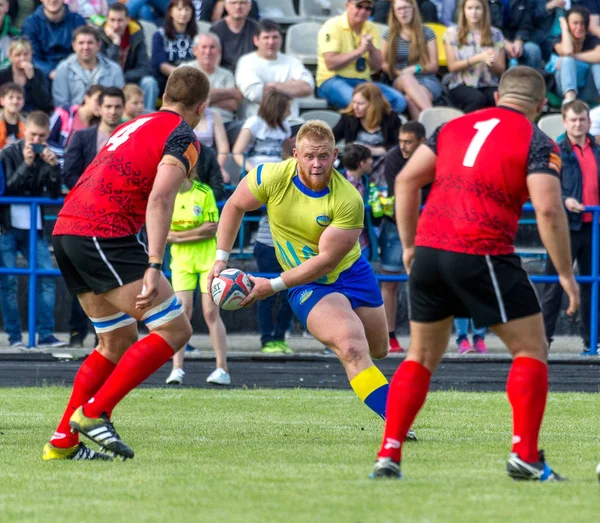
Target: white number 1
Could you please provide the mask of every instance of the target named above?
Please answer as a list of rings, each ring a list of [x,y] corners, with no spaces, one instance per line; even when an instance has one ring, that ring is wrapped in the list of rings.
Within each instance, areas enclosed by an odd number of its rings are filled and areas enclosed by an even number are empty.
[[[107,143],[109,151],[114,151],[128,139],[132,133],[148,121],[151,120],[151,116],[147,118],[141,118],[126,126],[117,133],[111,135]]]
[[[493,118],[489,120],[477,122],[474,126],[477,132],[471,141],[464,157],[463,162],[463,166],[468,167],[473,167],[477,157],[484,143],[493,130],[501,121],[497,118]]]

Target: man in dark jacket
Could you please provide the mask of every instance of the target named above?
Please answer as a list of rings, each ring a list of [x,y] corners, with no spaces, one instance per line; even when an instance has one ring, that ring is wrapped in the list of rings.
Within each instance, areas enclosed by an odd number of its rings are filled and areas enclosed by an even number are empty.
[[[35,110],[26,120],[24,140],[20,140],[5,148],[0,155],[0,161],[4,172],[7,196],[41,196],[57,198],[61,192],[60,169],[56,155],[45,146],[49,130],[49,117],[44,113]],[[47,241],[43,235],[43,226],[42,211],[38,207],[37,224],[31,224],[30,205],[12,205],[0,207],[0,265],[7,268],[16,268],[18,252],[29,260],[29,236],[31,227],[37,228],[37,267],[41,269],[53,269]],[[39,277],[38,281],[37,294],[37,317],[38,347],[60,347],[66,345],[54,337],[55,280],[51,277]],[[0,280],[0,305],[4,323],[4,330],[8,334],[11,347],[23,347],[18,300],[18,281],[15,275],[1,275]]]
[[[73,52],[72,43],[72,34],[77,27],[85,25],[85,21],[83,17],[76,13],[71,12],[62,0],[42,0],[42,5],[24,21],[21,33],[31,41],[33,52],[33,66],[43,71],[50,80],[54,80],[55,70],[59,63]]]
[[[101,47],[100,52],[104,54],[110,59],[120,64],[124,72],[125,82],[138,84],[144,92],[144,108],[148,111],[155,111],[159,91],[158,82],[151,74],[151,68],[142,27],[130,18],[127,7],[121,3],[115,3],[110,6],[108,11],[107,20],[100,34],[101,40]]]
[[[532,0],[489,0],[491,24],[501,30],[505,39],[505,48],[509,65],[510,67],[519,63],[534,68],[540,68],[542,63],[541,51],[539,45],[530,39],[533,28],[533,19],[536,9],[536,2]]]
[[[563,121],[566,131],[564,139],[559,142],[562,162],[562,176],[561,180],[563,200],[567,211],[570,233],[572,259],[577,261],[580,275],[585,276],[591,275],[592,231],[593,214],[582,212],[585,206],[600,206],[600,148],[589,133],[591,123],[587,103],[575,99],[562,107]],[[546,284],[544,290],[542,304],[546,334],[551,343],[562,300],[562,288],[556,284]],[[584,346],[584,354],[590,350],[590,332],[591,286],[584,283],[581,287],[581,315],[580,332]],[[554,276],[557,274],[552,262],[548,258],[545,274]]]

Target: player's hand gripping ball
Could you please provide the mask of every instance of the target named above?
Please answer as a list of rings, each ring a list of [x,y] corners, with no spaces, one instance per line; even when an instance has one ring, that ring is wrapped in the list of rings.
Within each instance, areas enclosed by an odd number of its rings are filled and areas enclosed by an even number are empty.
[[[245,273],[237,269],[232,269],[223,270],[218,276],[213,279],[211,287],[211,295],[214,302],[223,310],[234,311],[240,309],[240,303],[250,294],[252,287],[252,283]]]

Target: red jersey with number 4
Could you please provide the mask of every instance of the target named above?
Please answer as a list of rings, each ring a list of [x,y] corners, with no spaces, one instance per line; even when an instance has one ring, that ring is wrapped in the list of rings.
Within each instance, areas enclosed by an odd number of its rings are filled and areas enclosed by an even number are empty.
[[[118,238],[138,233],[145,221],[147,201],[152,188],[159,164],[164,157],[168,163],[181,164],[187,174],[195,166],[199,152],[199,144],[190,126],[176,113],[169,111],[161,111],[139,117],[118,127],[66,197],[65,202],[58,216],[53,235],[69,235],[105,238]]]
[[[504,107],[496,107],[475,112],[443,124],[426,143],[437,156],[435,180],[418,223],[415,245],[475,255],[506,255],[514,252],[513,244],[523,206],[529,197],[526,179],[529,174],[538,172],[560,177],[561,163],[558,147],[520,112]]]

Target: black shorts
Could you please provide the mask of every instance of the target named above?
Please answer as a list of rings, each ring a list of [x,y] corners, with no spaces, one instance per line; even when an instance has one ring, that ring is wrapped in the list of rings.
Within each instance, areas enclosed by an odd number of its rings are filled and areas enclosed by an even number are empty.
[[[100,294],[129,283],[143,278],[148,265],[148,255],[145,247],[135,235],[111,239],[106,239],[95,237],[83,237],[72,235],[52,236],[55,256],[59,267],[69,292],[74,295],[92,291],[96,294]]]
[[[487,327],[542,312],[536,291],[521,264],[520,258],[515,254],[495,256],[472,255],[424,247],[417,247],[408,282],[409,296],[409,316],[412,321],[425,323],[439,321],[450,316],[472,318],[477,327]]]

